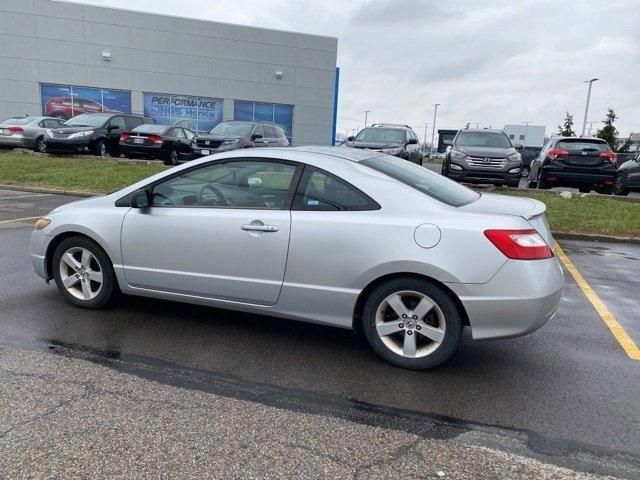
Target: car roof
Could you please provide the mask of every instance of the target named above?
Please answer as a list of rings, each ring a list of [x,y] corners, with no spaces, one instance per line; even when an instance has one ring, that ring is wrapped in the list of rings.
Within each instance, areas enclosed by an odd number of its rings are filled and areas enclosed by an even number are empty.
[[[569,140],[594,141],[596,141],[600,143],[607,143],[606,140],[596,137],[589,137],[567,136],[563,136],[559,135],[552,138],[556,141]]]
[[[498,129],[474,129],[468,128],[470,129],[462,129],[458,131],[458,134],[467,132],[474,133],[500,133],[504,134],[506,133],[502,130]]]
[[[290,147],[287,149],[300,152],[319,154],[347,160],[354,162],[360,162],[365,160],[384,155],[379,152],[373,150],[363,149],[359,149],[343,146],[339,146],[335,147],[331,146],[299,146],[295,147]]]

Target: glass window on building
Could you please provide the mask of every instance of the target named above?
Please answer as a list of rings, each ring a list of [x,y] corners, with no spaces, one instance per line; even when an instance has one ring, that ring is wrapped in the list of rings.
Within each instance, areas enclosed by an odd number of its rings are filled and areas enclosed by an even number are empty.
[[[280,126],[284,131],[286,136],[291,144],[292,138],[293,110],[293,105],[276,104],[246,101],[234,100],[234,120],[247,121],[262,121],[274,123]]]

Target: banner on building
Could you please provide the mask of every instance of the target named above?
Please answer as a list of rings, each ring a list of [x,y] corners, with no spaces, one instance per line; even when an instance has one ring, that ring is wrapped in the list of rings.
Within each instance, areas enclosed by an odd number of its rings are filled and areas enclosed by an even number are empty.
[[[66,120],[80,114],[105,112],[106,113],[131,113],[131,92],[127,91],[65,85],[41,84],[41,103],[43,115],[54,117]]]
[[[178,125],[188,128],[195,132],[206,132],[222,121],[222,100],[213,98],[151,93],[144,93],[144,114],[155,120],[157,124]]]

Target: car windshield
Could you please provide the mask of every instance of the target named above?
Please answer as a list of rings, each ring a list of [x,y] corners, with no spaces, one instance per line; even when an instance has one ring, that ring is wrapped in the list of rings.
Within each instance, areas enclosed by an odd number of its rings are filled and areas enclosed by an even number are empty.
[[[366,128],[360,132],[358,134],[353,141],[360,142],[374,142],[397,143],[404,143],[405,137],[405,131],[401,129],[381,128],[374,127],[376,128]]]
[[[559,149],[563,149],[569,151],[578,151],[589,150],[601,152],[609,151],[610,149],[608,144],[604,141],[593,140],[577,139],[568,139],[559,141],[556,146]]]
[[[224,122],[215,126],[209,133],[214,134],[221,134],[242,136],[247,135],[252,131],[253,127],[253,123],[243,122]]]
[[[144,124],[133,129],[132,132],[143,133],[163,133],[170,126],[166,125]]]
[[[77,126],[98,127],[103,125],[111,116],[107,114],[81,114],[66,121],[65,124],[67,126]]]
[[[0,122],[0,123],[16,125],[24,125],[28,124],[33,121],[35,117],[12,117],[14,118],[9,118]]]
[[[502,132],[493,132],[489,131],[477,132],[463,132],[465,131],[459,133],[459,134],[455,141],[455,146],[468,147],[482,147],[505,148],[511,148],[511,144],[507,136]]]
[[[387,175],[416,189],[440,201],[453,206],[462,206],[476,200],[480,195],[472,190],[443,176],[411,162],[399,160],[394,157],[385,155],[364,160],[361,164]]]

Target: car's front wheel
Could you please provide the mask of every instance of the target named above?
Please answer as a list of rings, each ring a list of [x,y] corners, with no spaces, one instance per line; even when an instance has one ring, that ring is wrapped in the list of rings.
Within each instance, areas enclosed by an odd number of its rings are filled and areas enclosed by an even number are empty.
[[[90,239],[83,237],[70,237],[65,239],[56,247],[52,259],[52,267],[54,279],[58,288],[64,297],[72,304],[82,308],[98,309],[106,305],[113,295],[116,285],[115,277],[109,258],[102,248]]]
[[[379,356],[391,363],[404,368],[420,370],[432,368],[441,364],[450,358],[457,348],[462,330],[462,318],[455,303],[446,291],[437,285],[426,280],[414,278],[400,278],[384,283],[373,290],[366,301],[362,317],[363,330],[370,345]]]
[[[46,143],[44,137],[40,137],[36,140],[35,145],[35,151],[36,151],[40,153],[45,153],[47,152],[47,148]]]
[[[626,181],[624,175],[621,174],[617,176],[614,186],[614,190],[613,192],[615,195],[622,196],[627,196],[630,192],[628,186],[627,188]]]

